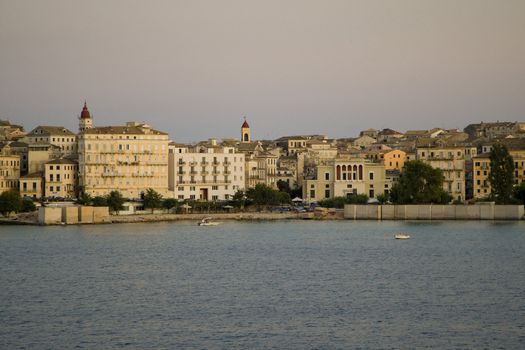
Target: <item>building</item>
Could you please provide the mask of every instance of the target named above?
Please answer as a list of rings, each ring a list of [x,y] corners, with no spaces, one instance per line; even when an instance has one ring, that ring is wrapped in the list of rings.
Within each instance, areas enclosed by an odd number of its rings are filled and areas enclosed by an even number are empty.
[[[252,188],[259,184],[264,184],[275,189],[277,188],[277,163],[278,157],[273,153],[266,151],[262,151],[255,154],[246,155],[245,160],[245,168],[246,188]]]
[[[364,194],[372,198],[374,198],[390,191],[392,184],[387,178],[384,164],[373,162],[369,160],[358,158],[351,158],[339,157],[330,161],[325,161],[318,165],[314,176],[304,180],[303,191],[303,199],[308,202],[313,202],[329,198],[338,197],[346,197],[359,194]]]
[[[481,199],[489,197],[492,191],[492,190],[489,178],[490,170],[490,153],[482,153],[473,158],[473,194],[475,199]],[[512,156],[514,164],[514,184],[518,185],[525,181],[525,148],[513,148],[510,145],[509,150],[509,154]]]
[[[61,126],[39,126],[34,129],[23,139],[21,141],[28,143],[29,145],[38,144],[50,144],[59,147],[62,156],[71,157],[77,157],[77,138],[75,134],[69,130]]]
[[[468,134],[471,139],[474,139],[482,137],[490,139],[499,138],[503,138],[509,136],[519,137],[521,138],[525,137],[525,122],[502,122],[499,121],[495,122],[470,124],[464,128],[464,132]]]
[[[454,200],[463,201],[467,199],[467,180],[472,172],[472,157],[477,155],[476,147],[462,145],[458,146],[450,145],[437,146],[417,147],[416,158],[430,165],[434,168],[441,169],[444,176],[443,189],[451,195]]]
[[[26,134],[23,127],[18,125],[14,125],[9,122],[9,121],[4,120],[0,120],[0,141],[14,141],[23,138]]]
[[[74,160],[64,158],[53,160],[45,164],[44,177],[44,196],[48,198],[52,197],[55,198],[67,198],[69,199],[77,197],[78,187],[78,163]]]
[[[245,188],[245,155],[235,151],[235,147],[219,146],[215,140],[210,140],[209,143],[192,146],[173,143],[169,144],[169,191],[173,192],[173,197],[180,200],[192,200],[215,201],[231,199],[236,192]]]
[[[140,199],[147,189],[151,188],[165,197],[168,193],[168,134],[163,132],[152,129],[149,125],[129,121],[125,126],[94,127],[83,131],[79,136],[78,144],[79,156],[79,184],[81,189],[93,196],[106,195],[113,190],[119,190],[125,198]]]
[[[25,175],[20,178],[20,193],[22,197],[29,197],[33,199],[41,199],[44,195],[44,188],[43,184],[44,184],[43,176],[44,176],[43,172],[36,172],[38,173],[29,174]]]
[[[366,158],[376,162],[380,162],[384,164],[387,171],[392,170],[397,170],[402,171],[406,158],[406,152],[399,150],[381,150],[379,151],[370,151],[366,153]]]
[[[11,190],[19,190],[20,173],[20,156],[16,155],[9,155],[0,153],[0,193]]]

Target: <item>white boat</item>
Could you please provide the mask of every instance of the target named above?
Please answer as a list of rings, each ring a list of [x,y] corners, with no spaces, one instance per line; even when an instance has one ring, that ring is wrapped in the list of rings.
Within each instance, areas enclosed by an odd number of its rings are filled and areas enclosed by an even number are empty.
[[[399,234],[395,234],[394,237],[396,239],[403,240],[410,239],[410,235],[402,233],[397,233]]]
[[[198,226],[215,226],[219,225],[219,222],[211,221],[214,218],[208,217],[201,219],[201,222],[198,223]]]

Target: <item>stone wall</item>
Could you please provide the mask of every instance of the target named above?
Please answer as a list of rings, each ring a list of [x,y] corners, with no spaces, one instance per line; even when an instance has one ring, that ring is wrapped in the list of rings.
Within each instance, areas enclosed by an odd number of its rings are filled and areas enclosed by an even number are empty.
[[[344,212],[345,219],[364,220],[369,220],[373,219],[378,220],[519,220],[524,219],[524,207],[520,205],[496,205],[492,203],[481,203],[473,205],[355,205],[353,204],[345,205]]]
[[[42,225],[66,224],[107,223],[111,223],[108,207],[73,206],[65,206],[63,207],[40,207],[38,213],[38,223]]]

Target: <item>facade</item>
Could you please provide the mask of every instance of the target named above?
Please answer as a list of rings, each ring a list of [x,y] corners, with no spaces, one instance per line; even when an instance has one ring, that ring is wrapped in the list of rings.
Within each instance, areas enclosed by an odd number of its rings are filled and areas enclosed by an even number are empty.
[[[219,147],[214,141],[206,145],[190,146],[172,143],[169,146],[169,191],[173,193],[173,197],[180,200],[193,200],[214,201],[231,199],[236,192],[245,188],[245,154],[236,152],[234,147]]]
[[[431,166],[442,170],[444,176],[443,189],[451,195],[454,200],[463,201],[467,199],[467,179],[470,175],[472,171],[472,157],[477,156],[477,151],[475,147],[465,146],[442,146],[440,147],[418,147],[416,155],[417,159],[423,161]]]
[[[489,197],[492,191],[489,179],[490,169],[490,153],[483,153],[473,158],[473,190],[474,198],[479,199],[483,199]],[[518,185],[525,181],[525,150],[514,149],[514,150],[510,149],[508,153],[512,156],[514,163],[514,184]]]
[[[490,139],[505,137],[509,136],[520,137],[525,137],[525,122],[498,122],[494,122],[471,124],[464,128],[464,132],[468,134],[471,139],[482,137]]]
[[[75,134],[66,128],[59,126],[58,127],[52,126],[38,126],[29,133],[29,134],[22,140],[30,145],[37,144],[50,144],[59,147],[62,156],[72,157],[76,157],[77,153],[77,138]]]
[[[50,197],[61,198],[77,198],[78,180],[78,163],[72,159],[61,158],[49,162],[45,164],[44,177],[44,196],[48,198]]]
[[[20,193],[22,197],[29,197],[33,199],[38,199],[42,198],[44,193],[43,184],[44,183],[43,178],[43,172],[36,173],[25,175],[20,178]]]
[[[399,150],[383,150],[381,151],[371,151],[366,154],[366,158],[370,159],[374,161],[384,163],[386,171],[392,170],[396,170],[401,171],[404,165],[406,158],[406,152]]]
[[[322,162],[316,169],[316,173],[314,178],[304,180],[303,193],[303,198],[308,202],[313,202],[329,198],[338,197],[346,197],[359,194],[364,194],[372,198],[390,191],[392,183],[387,177],[384,164],[372,162],[368,160],[357,158],[336,158],[335,160]]]
[[[0,193],[11,190],[19,190],[20,172],[20,157],[17,155],[4,155],[0,154]]]
[[[168,193],[168,134],[153,129],[148,125],[129,121],[125,126],[117,126],[99,127],[88,129],[79,135],[78,147],[79,151],[79,184],[81,189],[93,196],[106,195],[113,190],[119,190],[125,198],[139,199],[147,189],[151,188],[165,197]]]
[[[41,142],[27,145],[27,173],[33,174],[39,172],[44,172],[45,164],[51,160],[60,158],[62,154],[62,151],[60,147],[49,143],[44,142],[40,143]],[[21,155],[24,157],[25,153]]]

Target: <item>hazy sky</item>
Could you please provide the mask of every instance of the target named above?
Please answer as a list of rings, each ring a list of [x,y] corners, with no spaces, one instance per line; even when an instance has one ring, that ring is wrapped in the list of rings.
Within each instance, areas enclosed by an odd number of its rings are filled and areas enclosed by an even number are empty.
[[[121,124],[126,121],[146,121],[156,128],[169,132],[174,141],[190,141],[215,137],[239,137],[243,114],[247,116],[254,138],[275,138],[287,134],[322,133],[332,137],[349,137],[368,127],[404,130],[437,127],[462,127],[471,122],[494,120],[525,121],[525,0],[483,0],[394,0],[382,1],[318,0],[144,1],[0,0],[0,116],[31,129],[37,125],[63,125],[76,131],[78,116],[85,98],[98,126]]]

